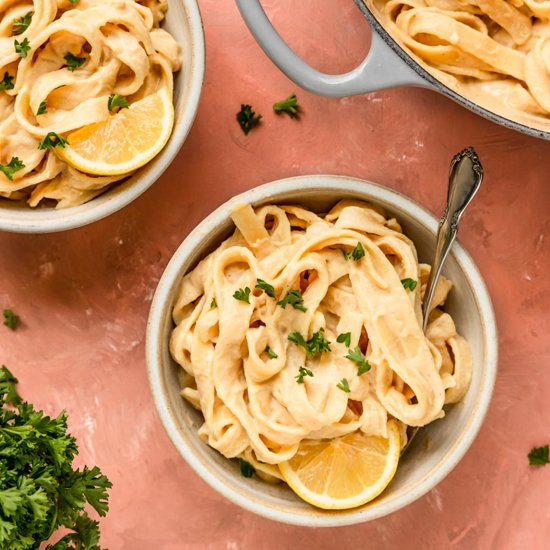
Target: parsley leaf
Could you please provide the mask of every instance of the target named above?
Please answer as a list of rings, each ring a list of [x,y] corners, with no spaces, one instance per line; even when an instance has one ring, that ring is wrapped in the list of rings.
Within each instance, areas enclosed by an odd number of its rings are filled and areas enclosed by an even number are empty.
[[[50,550],[99,550],[99,535],[98,522],[92,520],[84,509],[89,504],[101,517],[108,512],[108,490],[112,485],[97,467],[78,469],[73,469],[73,461],[78,452],[75,438],[67,432],[67,416],[63,411],[55,418],[51,418],[28,403],[22,403],[16,389],[17,378],[3,365],[0,369],[0,431],[2,443],[2,459],[0,466],[0,548],[25,550],[39,547],[61,527],[65,533],[57,542],[46,547]]]
[[[267,295],[272,298],[275,298],[275,291],[274,287],[265,281],[261,279],[257,278],[257,283],[255,287],[259,289],[264,290]]]
[[[241,110],[236,114],[236,118],[241,128],[246,136],[255,126],[257,126],[262,118],[262,115],[257,115],[252,109],[251,105],[241,104]]]
[[[13,20],[12,27],[12,34],[17,35],[21,34],[29,27],[34,11],[30,11],[22,16],[18,18]]]
[[[256,472],[256,470],[254,466],[247,461],[241,458],[239,458],[240,468],[241,473],[244,477],[249,478],[251,478]]]
[[[29,51],[31,47],[28,38],[26,38],[21,42],[20,42],[16,39],[14,42],[15,51],[19,54],[21,58],[26,58]]]
[[[351,390],[350,389],[348,380],[345,378],[343,378],[337,385],[338,388],[347,393],[350,393]]]
[[[0,91],[4,91],[13,89],[14,88],[14,84],[13,83],[14,77],[12,76],[7,72],[5,72],[2,81],[0,81]]]
[[[307,309],[303,304],[303,298],[300,290],[290,290],[283,299],[277,302],[277,306],[278,305],[285,309],[287,304],[291,304],[294,309],[296,309],[306,313]]]
[[[17,157],[12,157],[10,161],[7,165],[0,164],[0,172],[4,173],[4,174],[10,181],[13,180],[13,174],[18,171],[24,168],[25,164]]]
[[[48,149],[52,149],[58,146],[64,148],[68,141],[66,137],[60,136],[54,132],[49,132],[39,143],[38,149],[43,150]]]
[[[212,300],[210,304],[210,308],[213,309],[217,307],[217,303],[215,298],[212,298]]]
[[[298,375],[294,376],[298,384],[303,384],[304,382],[304,377],[307,376],[313,377],[314,375],[312,371],[304,367],[300,367]]]
[[[47,104],[46,100],[43,100],[40,104],[38,109],[36,113],[36,117],[37,116],[48,113],[47,112]]]
[[[417,281],[411,278],[406,278],[401,280],[402,285],[405,289],[409,289],[412,291],[414,291],[417,285]]]
[[[347,260],[352,259],[355,261],[359,260],[365,256],[365,251],[363,246],[361,242],[358,242],[356,246],[351,252],[347,253],[344,254]]]
[[[304,348],[308,354],[310,353],[308,345],[306,341],[300,332],[296,331],[292,331],[294,332],[289,333],[287,339],[295,344]]]
[[[296,331],[289,333],[287,339],[292,342],[304,348],[309,356],[312,356],[318,353],[322,353],[331,351],[330,342],[323,337],[324,329],[321,328],[320,330],[314,333],[310,339],[306,341],[300,332]]]
[[[342,333],[338,335],[337,340],[338,343],[343,343],[348,349],[351,343],[351,332],[346,332],[348,333]]]
[[[250,295],[251,290],[249,287],[245,287],[245,289],[238,289],[233,295],[234,298],[240,301],[247,302],[245,303],[250,303],[249,297]]]
[[[360,346],[355,346],[354,350],[348,349],[349,354],[344,357],[355,363],[358,367],[357,375],[360,376],[370,370],[371,366],[364,356],[361,351]]]
[[[550,463],[549,456],[549,444],[541,447],[534,447],[528,455],[529,465],[540,466]]]
[[[297,118],[299,113],[300,108],[295,92],[285,99],[280,101],[273,104],[273,108],[276,113],[284,113],[288,114],[292,118]]]
[[[4,321],[4,325],[12,330],[15,330],[19,322],[19,317],[10,309],[4,309],[3,311]]]
[[[278,358],[278,355],[271,349],[269,345],[267,345],[264,351],[268,355],[269,359],[274,359]]]
[[[109,96],[108,103],[108,110],[111,111],[117,107],[122,108],[129,108],[129,104],[127,100],[122,96],[118,94],[114,94]]]
[[[64,57],[67,67],[68,71],[74,72],[78,68],[82,66],[87,59],[84,57],[79,57],[70,52],[67,52]]]

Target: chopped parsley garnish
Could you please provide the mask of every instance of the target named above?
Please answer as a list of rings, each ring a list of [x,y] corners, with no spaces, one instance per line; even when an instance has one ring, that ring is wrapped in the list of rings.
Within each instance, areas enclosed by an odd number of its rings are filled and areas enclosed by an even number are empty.
[[[343,378],[337,385],[338,388],[347,393],[350,393],[351,390],[350,389],[348,380],[345,378]]]
[[[21,34],[29,27],[34,11],[30,11],[22,16],[14,20],[12,24],[12,34],[17,35]]]
[[[240,468],[241,473],[244,477],[249,478],[251,478],[256,472],[256,470],[254,466],[247,461],[241,458],[239,458]]]
[[[127,100],[122,96],[118,94],[114,94],[109,96],[108,103],[108,110],[111,111],[118,107],[121,108],[129,108],[129,104]]]
[[[262,116],[255,113],[252,109],[251,105],[241,104],[241,110],[236,114],[236,118],[241,128],[246,136],[255,126],[257,126],[262,118]]]
[[[267,295],[272,298],[275,298],[275,291],[274,287],[265,281],[261,279],[257,278],[257,283],[255,287],[259,289],[264,290]]]
[[[247,302],[245,303],[250,303],[249,299],[251,290],[249,287],[245,287],[243,291],[243,289],[238,289],[233,295],[234,298],[240,301]]]
[[[347,260],[352,259],[355,261],[359,260],[365,256],[365,251],[363,246],[361,242],[358,242],[356,246],[351,252],[347,253],[343,252]]]
[[[351,332],[346,332],[348,333],[342,333],[338,335],[337,340],[338,343],[342,343],[347,347],[349,348],[351,344]]]
[[[549,454],[549,444],[541,447],[535,447],[531,450],[529,454],[528,453],[529,464],[533,466],[541,466],[550,463]]]
[[[292,118],[296,118],[300,109],[297,98],[295,92],[285,99],[274,104],[273,108],[276,113],[284,113],[288,114]]]
[[[406,278],[401,280],[402,285],[405,289],[409,289],[412,291],[414,291],[417,285],[417,281],[411,278]]]
[[[310,339],[306,341],[300,332],[296,331],[289,333],[288,340],[305,349],[308,355],[312,356],[318,353],[322,353],[331,351],[330,342],[323,337],[324,329],[321,328],[320,330],[314,333]]]
[[[298,384],[303,384],[304,382],[304,377],[307,376],[313,377],[314,375],[312,371],[304,367],[300,367],[298,375],[294,376]]]
[[[47,113],[47,103],[45,100],[41,102],[38,109],[36,113],[37,116],[42,115]]]
[[[210,305],[210,308],[213,309],[217,307],[217,303],[215,298],[212,298]]]
[[[24,40],[20,42],[16,39],[14,42],[15,51],[19,54],[22,59],[26,58],[28,53],[30,49],[30,44],[28,38],[25,38]]]
[[[13,174],[18,171],[24,168],[25,164],[17,157],[12,157],[10,161],[7,165],[0,164],[0,172],[4,173],[4,174],[9,180],[13,180]]]
[[[360,346],[356,346],[353,350],[348,349],[349,354],[344,357],[355,363],[358,367],[357,376],[360,376],[370,370],[371,366],[362,353]]]
[[[276,303],[284,309],[285,309],[287,304],[290,304],[295,309],[299,310],[303,312],[307,311],[307,308],[303,304],[303,298],[300,290],[290,290],[283,299],[282,299]]]
[[[42,547],[41,543],[53,538],[59,527],[63,530],[56,541],[52,540],[49,549],[99,549],[99,524],[89,516],[85,508],[89,505],[101,516],[105,516],[108,510],[108,490],[112,485],[97,467],[77,469],[72,464],[78,453],[77,440],[67,432],[67,414],[63,411],[56,417],[49,417],[29,403],[23,403],[17,392],[16,386],[17,380],[4,365],[0,369],[0,426],[2,454],[0,484],[0,548],[22,550]]]
[[[15,330],[19,322],[19,317],[10,309],[4,309],[3,311],[4,321],[4,325],[10,329]]]
[[[43,150],[48,149],[52,149],[59,146],[63,149],[68,142],[67,138],[60,136],[54,132],[49,132],[39,143],[38,149]]]
[[[12,76],[7,72],[5,72],[2,81],[0,81],[0,91],[4,91],[13,89],[14,88],[14,84],[13,83],[14,77]]]
[[[64,57],[67,67],[68,71],[74,72],[78,68],[82,66],[87,59],[84,57],[79,57],[70,52],[67,52]]]
[[[264,351],[268,355],[269,359],[274,359],[278,358],[278,355],[271,349],[269,345],[267,345]]]

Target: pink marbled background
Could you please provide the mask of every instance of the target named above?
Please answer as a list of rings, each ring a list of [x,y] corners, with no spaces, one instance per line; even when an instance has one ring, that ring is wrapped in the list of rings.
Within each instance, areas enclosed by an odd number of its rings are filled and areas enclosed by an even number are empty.
[[[297,89],[264,56],[243,24],[231,0],[201,0],[207,47],[207,71],[200,109],[193,130],[173,165],[147,193],[122,211],[94,225],[61,234],[37,236],[0,234],[0,308],[13,307],[24,322],[14,334],[0,325],[0,359],[20,377],[23,396],[52,413],[67,408],[72,432],[79,438],[82,462],[100,465],[113,482],[110,514],[102,522],[102,545],[123,550],[331,548],[518,549],[542,550],[550,545],[550,467],[529,469],[526,455],[532,446],[550,442],[550,342],[548,334],[550,251],[550,144],[521,135],[483,120],[435,93],[413,89],[392,90],[341,100],[319,98]],[[500,330],[500,368],[492,406],[478,439],[456,470],[432,492],[399,513],[369,524],[321,531],[276,524],[240,510],[204,484],[180,458],[165,434],[154,409],[147,384],[144,355],[144,332],[149,306],[159,276],[175,248],[209,211],[237,192],[277,178],[308,173],[346,174],[376,181],[406,193],[438,214],[444,202],[448,161],[454,153],[469,144],[476,146],[486,168],[486,180],[461,227],[461,239],[478,263],[492,293]],[[344,71],[360,61],[368,47],[369,29],[351,0],[281,0],[263,2],[279,28],[299,53],[324,71]],[[305,113],[299,122],[272,115],[270,104],[296,90]],[[265,115],[261,127],[245,137],[235,123],[235,113],[244,100]]]

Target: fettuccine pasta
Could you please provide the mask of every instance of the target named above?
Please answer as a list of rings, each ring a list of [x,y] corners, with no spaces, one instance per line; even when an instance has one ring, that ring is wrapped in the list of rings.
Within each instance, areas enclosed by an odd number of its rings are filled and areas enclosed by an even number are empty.
[[[173,72],[179,69],[181,62],[180,48],[171,35],[159,27],[167,8],[166,0],[0,0],[0,162],[4,169],[0,174],[0,196],[15,200],[26,199],[31,206],[37,206],[43,199],[51,199],[59,207],[73,206],[86,202],[105,190],[110,184],[127,176],[94,176],[82,173],[60,160],[54,149],[39,148],[41,140],[52,132],[61,136],[81,127],[105,120],[111,115],[108,105],[110,96],[119,95],[131,103],[153,93],[161,86],[166,86],[172,96]],[[14,157],[20,164],[13,164]]]
[[[443,406],[461,400],[469,385],[472,363],[469,345],[457,332],[452,317],[441,309],[453,284],[448,279],[440,278],[425,336],[422,330],[421,300],[430,268],[418,262],[416,250],[395,219],[386,219],[381,211],[366,203],[344,199],[323,216],[298,206],[265,206],[254,209],[249,205],[239,205],[231,214],[237,230],[183,278],[173,310],[174,328],[170,344],[171,353],[182,368],[182,395],[205,416],[198,435],[227,458],[243,457],[265,476],[280,477],[275,465],[293,458],[302,440],[333,438],[357,431],[385,437],[389,418],[398,419],[405,444],[407,426],[423,426],[444,415]]]
[[[419,59],[444,83],[467,97],[500,114],[548,130],[548,116],[550,112],[550,0],[369,0],[367,4],[394,38]]]

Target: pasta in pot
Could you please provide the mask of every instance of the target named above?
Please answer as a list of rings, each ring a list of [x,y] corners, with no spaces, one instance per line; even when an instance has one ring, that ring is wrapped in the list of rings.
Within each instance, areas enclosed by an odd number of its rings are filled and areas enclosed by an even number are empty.
[[[173,73],[180,68],[181,60],[180,48],[171,35],[159,27],[167,8],[166,0],[19,0],[0,2],[0,161],[4,166],[15,157],[24,161],[24,167],[13,173],[12,178],[0,171],[0,196],[15,200],[26,199],[31,206],[36,206],[44,199],[52,199],[61,207],[74,206],[86,202],[104,191],[107,186],[127,176],[94,176],[82,173],[67,165],[50,149],[39,149],[39,142],[51,132],[62,135],[84,126],[105,120],[109,116],[108,99],[113,94],[124,96],[132,103],[154,92],[161,86],[166,86],[172,97]],[[78,70],[67,66],[71,59],[76,61]],[[17,44],[26,44],[23,55],[19,52]]]
[[[435,75],[446,84],[485,106],[506,116],[522,113],[529,123],[543,125],[550,113],[550,2],[529,0],[370,0],[368,4],[393,37],[424,62]]]
[[[430,268],[418,262],[415,246],[402,232],[398,222],[367,203],[344,199],[323,216],[298,206],[262,206],[255,210],[249,205],[238,205],[231,214],[237,230],[183,278],[173,310],[174,328],[170,343],[171,354],[182,368],[182,396],[203,413],[204,421],[198,433],[208,444],[228,458],[243,457],[265,475],[279,477],[275,465],[293,458],[302,440],[332,438],[357,431],[385,437],[388,418],[398,419],[403,434],[407,426],[423,426],[444,415],[443,405],[460,401],[469,386],[472,364],[468,343],[457,333],[452,317],[441,309],[453,284],[442,276],[437,287],[426,335],[422,332],[421,300]],[[364,360],[371,367],[361,372],[357,363]],[[337,384],[344,377],[349,385],[349,392]]]

